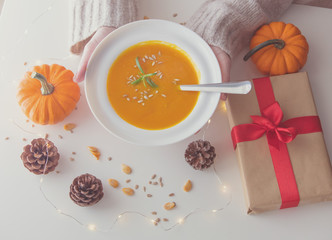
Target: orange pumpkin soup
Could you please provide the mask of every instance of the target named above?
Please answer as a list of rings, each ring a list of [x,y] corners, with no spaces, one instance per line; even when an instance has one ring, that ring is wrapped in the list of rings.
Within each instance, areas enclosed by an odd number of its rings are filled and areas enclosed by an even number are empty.
[[[131,46],[119,55],[110,68],[107,81],[107,91],[109,100],[113,108],[120,117],[127,122],[139,128],[150,130],[157,130],[169,128],[183,121],[191,112],[195,106],[199,95],[199,92],[184,92],[180,91],[178,85],[187,84],[199,84],[199,73],[191,61],[187,53],[175,45],[170,43],[159,41],[146,41]]]

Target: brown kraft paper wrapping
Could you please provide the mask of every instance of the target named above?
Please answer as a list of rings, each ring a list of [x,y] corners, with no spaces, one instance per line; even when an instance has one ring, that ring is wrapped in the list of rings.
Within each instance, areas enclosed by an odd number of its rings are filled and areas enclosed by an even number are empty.
[[[322,131],[317,133],[301,134],[297,135],[295,139],[287,145],[300,197],[300,201],[299,206],[304,204],[332,200],[332,172],[330,160],[327,152]],[[281,199],[278,185],[267,141],[265,134],[264,136],[254,141],[242,142],[237,144],[236,152],[240,169],[248,211],[248,213],[257,213],[280,208],[281,204]],[[296,117],[317,115],[316,109],[311,90],[309,81],[306,72],[270,77],[276,101],[278,101],[283,112],[283,121]],[[229,95],[227,102],[227,109],[229,121],[231,129],[236,125],[250,123],[252,122],[250,115],[261,115],[254,87],[248,95]]]

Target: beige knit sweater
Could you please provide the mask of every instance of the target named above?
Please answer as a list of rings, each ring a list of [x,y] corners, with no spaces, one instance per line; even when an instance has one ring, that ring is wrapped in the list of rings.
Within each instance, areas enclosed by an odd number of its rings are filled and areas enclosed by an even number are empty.
[[[289,7],[292,2],[297,3],[332,8],[332,0],[229,0],[207,0],[200,8],[187,22],[186,26],[200,35],[209,44],[219,47],[232,57],[236,55],[243,47],[247,45],[251,36],[259,26],[270,21],[275,20]],[[85,45],[96,31],[103,26],[118,27],[132,21],[137,20],[137,4],[136,0],[71,0],[70,5],[70,41],[71,51],[76,54],[81,54]]]

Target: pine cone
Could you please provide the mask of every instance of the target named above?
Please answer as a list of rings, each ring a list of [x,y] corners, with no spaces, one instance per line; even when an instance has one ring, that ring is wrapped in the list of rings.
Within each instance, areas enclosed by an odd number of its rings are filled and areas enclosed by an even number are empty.
[[[191,142],[188,146],[185,152],[185,159],[194,169],[198,170],[202,170],[209,167],[214,163],[214,159],[216,156],[215,152],[215,148],[211,145],[209,141],[198,140],[198,141]]]
[[[100,201],[104,194],[103,192],[103,188],[102,183],[99,179],[94,176],[90,174],[87,173],[80,176],[76,177],[70,187],[70,192],[69,194],[71,199],[78,205],[84,207],[93,205]]]
[[[32,140],[31,144],[25,146],[22,155],[21,153],[21,158],[25,167],[30,171],[38,175],[43,174],[47,174],[55,169],[58,164],[58,161],[60,157],[58,150],[51,141],[47,140],[43,138],[40,138]]]

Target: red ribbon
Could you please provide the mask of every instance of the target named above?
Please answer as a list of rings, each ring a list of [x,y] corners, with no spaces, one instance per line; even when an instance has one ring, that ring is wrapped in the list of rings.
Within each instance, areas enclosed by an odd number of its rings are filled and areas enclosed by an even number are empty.
[[[280,192],[282,203],[280,208],[296,207],[299,203],[300,199],[294,174],[287,147],[287,143],[291,142],[299,134],[304,134],[318,132],[322,131],[320,121],[318,116],[309,116],[293,118],[281,123],[283,117],[283,113],[278,102],[275,101],[273,90],[271,83],[270,78],[266,77],[267,78],[254,79],[253,81],[259,106],[260,108],[261,116],[250,116],[253,123],[234,126],[231,132],[234,148],[236,148],[237,143],[248,141],[252,141],[260,138],[265,134],[266,136]]]

